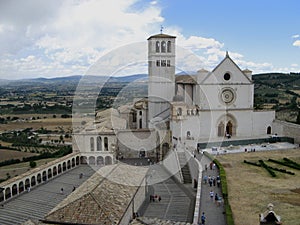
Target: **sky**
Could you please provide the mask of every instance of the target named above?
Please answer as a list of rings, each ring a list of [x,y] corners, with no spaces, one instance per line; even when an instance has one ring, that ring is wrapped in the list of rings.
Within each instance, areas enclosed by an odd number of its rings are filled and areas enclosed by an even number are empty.
[[[147,50],[147,37],[159,33],[162,25],[164,33],[176,36],[176,43],[178,47],[194,54],[198,61],[191,60],[184,62],[188,57],[183,54],[178,54],[178,68],[185,63],[187,71],[196,71],[201,68],[212,70],[225,56],[226,50],[241,69],[251,69],[254,74],[268,72],[300,72],[300,0],[253,0],[249,1],[233,0],[211,0],[207,1],[197,0],[69,0],[53,0],[49,1],[35,0],[0,0],[0,79],[18,79],[44,77],[46,78],[86,74],[96,63],[101,64],[103,69],[113,63],[123,65],[123,73],[139,73],[144,72],[145,67],[139,67],[135,60],[146,61],[146,54],[141,54],[136,58],[126,61],[134,52]],[[124,65],[135,64],[131,70],[124,69]]]

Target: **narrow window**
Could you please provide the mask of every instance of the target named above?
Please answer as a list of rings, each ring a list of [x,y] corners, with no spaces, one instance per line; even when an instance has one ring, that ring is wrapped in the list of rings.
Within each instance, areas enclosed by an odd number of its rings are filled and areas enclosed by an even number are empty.
[[[90,139],[90,147],[91,151],[94,151],[94,139],[92,136]]]
[[[170,60],[167,60],[167,67],[170,67]]]
[[[156,66],[159,67],[160,67],[160,60],[157,60],[156,62]]]
[[[161,52],[164,53],[166,52],[166,42],[164,41],[162,41],[161,46]]]
[[[167,44],[167,52],[170,53],[171,51],[171,41],[168,41]]]
[[[108,151],[108,138],[106,137],[104,137],[104,147],[105,151]]]
[[[102,149],[102,140],[100,136],[98,136],[97,139],[97,151],[101,151]]]
[[[156,43],[156,51],[157,53],[160,52],[160,42],[158,40]]]
[[[166,60],[161,60],[161,65],[162,67],[166,67]]]

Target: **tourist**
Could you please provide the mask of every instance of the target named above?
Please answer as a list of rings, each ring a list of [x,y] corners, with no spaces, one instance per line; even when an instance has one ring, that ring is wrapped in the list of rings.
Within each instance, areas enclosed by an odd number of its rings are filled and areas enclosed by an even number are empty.
[[[161,199],[161,196],[158,196],[158,200],[160,203]]]
[[[215,203],[217,204],[219,197],[217,193],[215,195]]]
[[[201,224],[204,225],[205,225],[206,217],[204,211],[201,216]]]
[[[207,175],[204,175],[203,182],[204,180],[204,184],[208,184],[207,183],[208,178]]]
[[[219,174],[216,179],[217,179],[217,186],[219,189],[221,181]]]
[[[215,193],[211,190],[209,194],[210,195],[210,199],[213,200],[214,194]]]
[[[64,189],[62,187],[61,189],[61,193],[63,196],[64,192]]]

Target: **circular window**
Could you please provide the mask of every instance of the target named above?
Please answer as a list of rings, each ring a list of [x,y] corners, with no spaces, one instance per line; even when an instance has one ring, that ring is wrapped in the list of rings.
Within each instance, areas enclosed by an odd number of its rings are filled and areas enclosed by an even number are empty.
[[[222,91],[221,94],[221,98],[223,102],[223,103],[228,104],[233,103],[235,98],[235,94],[233,90],[229,89],[226,89]]]
[[[228,81],[229,79],[230,81],[231,75],[229,73],[225,73],[224,76],[224,80]]]

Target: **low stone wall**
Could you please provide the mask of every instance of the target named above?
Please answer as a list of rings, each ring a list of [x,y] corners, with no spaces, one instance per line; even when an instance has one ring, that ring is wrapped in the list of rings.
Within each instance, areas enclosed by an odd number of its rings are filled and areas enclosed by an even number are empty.
[[[196,195],[194,213],[193,220],[193,224],[198,224],[198,222],[200,218],[200,205],[201,191],[202,173],[202,166],[200,162],[195,158],[194,158],[192,153],[191,152],[187,150],[188,151],[185,151],[187,159],[190,159],[188,160],[188,164],[191,174],[192,178],[197,180],[197,191]]]
[[[0,202],[4,202],[9,200],[27,191],[30,191],[30,189],[42,184],[47,181],[56,177],[69,170],[74,168],[80,164],[80,157],[78,153],[73,153],[60,158],[39,167],[33,169],[19,176],[10,179],[6,181],[1,183],[0,198]]]

